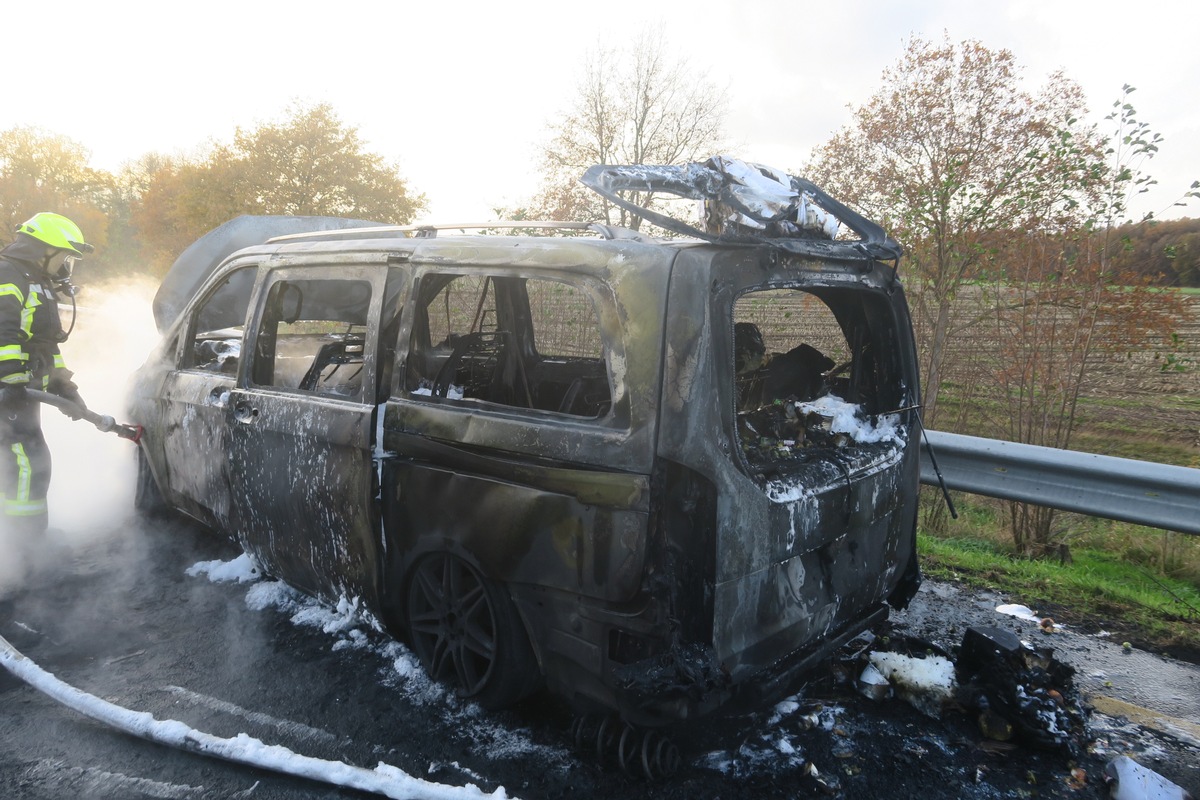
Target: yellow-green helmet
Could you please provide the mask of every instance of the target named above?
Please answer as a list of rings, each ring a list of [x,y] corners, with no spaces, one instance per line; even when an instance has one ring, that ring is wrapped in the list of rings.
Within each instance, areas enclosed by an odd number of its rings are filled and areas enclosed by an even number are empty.
[[[85,242],[82,232],[76,224],[66,217],[55,213],[41,212],[36,214],[26,222],[17,226],[17,231],[28,235],[52,247],[68,250],[79,256],[92,252],[94,248]]]

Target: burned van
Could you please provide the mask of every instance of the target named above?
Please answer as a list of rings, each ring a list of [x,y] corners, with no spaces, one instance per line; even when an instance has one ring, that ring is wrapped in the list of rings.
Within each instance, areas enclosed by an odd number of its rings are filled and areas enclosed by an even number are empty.
[[[513,703],[543,684],[581,710],[615,711],[631,723],[660,724],[709,712],[729,702],[764,703],[831,650],[909,600],[919,580],[915,549],[919,390],[909,314],[896,271],[899,248],[874,225],[800,179],[728,159],[680,167],[597,167],[583,181],[668,232],[664,239],[595,223],[467,235],[429,227],[337,227],[338,221],[234,221],[242,229],[297,231],[220,256],[242,236],[216,236],[202,249],[206,275],[193,290],[169,279],[157,305],[164,340],[137,376],[132,415],[146,430],[140,449],[139,505],[180,510],[234,537],[266,572],[322,599],[355,603],[409,643],[430,674],[490,708]],[[627,200],[630,188],[701,200],[702,221],[693,226]]]

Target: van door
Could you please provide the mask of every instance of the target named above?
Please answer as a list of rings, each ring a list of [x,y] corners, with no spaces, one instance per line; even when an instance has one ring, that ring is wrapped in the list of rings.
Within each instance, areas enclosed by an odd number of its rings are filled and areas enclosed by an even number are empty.
[[[333,600],[361,598],[371,604],[377,595],[377,559],[376,468],[372,461],[381,329],[380,319],[388,292],[388,269],[383,265],[282,268],[270,272],[261,288],[245,356],[248,362],[229,400],[233,520],[242,542],[267,571],[304,590]],[[387,305],[397,308],[394,296]]]
[[[527,273],[466,267],[432,269],[418,274],[402,380],[389,404],[383,445],[399,458],[385,464],[384,522],[401,558],[414,559],[427,552],[448,550],[474,563],[493,579],[560,589],[615,601],[629,599],[641,588],[646,555],[656,380],[659,347],[645,347],[627,354],[624,333],[630,326],[610,287],[600,280],[570,273]],[[661,313],[639,323],[649,341],[661,336]],[[652,286],[642,295],[662,297]]]
[[[192,306],[177,343],[175,369],[167,372],[157,397],[164,423],[160,426],[165,468],[164,487],[167,499],[204,523],[228,531],[231,512],[228,463],[228,400],[238,375],[246,318],[258,270],[257,264],[249,264],[230,270]]]

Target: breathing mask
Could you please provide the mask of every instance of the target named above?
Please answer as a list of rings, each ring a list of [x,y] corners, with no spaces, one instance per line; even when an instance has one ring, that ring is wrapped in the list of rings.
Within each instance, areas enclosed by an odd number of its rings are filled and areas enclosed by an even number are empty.
[[[73,270],[76,263],[79,259],[78,256],[68,255],[54,274],[50,276],[52,282],[56,292],[72,298],[77,294],[78,288],[72,282]]]

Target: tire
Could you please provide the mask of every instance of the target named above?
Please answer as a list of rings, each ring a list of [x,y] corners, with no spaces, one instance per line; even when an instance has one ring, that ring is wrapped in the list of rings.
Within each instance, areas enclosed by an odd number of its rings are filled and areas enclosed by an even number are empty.
[[[407,590],[406,621],[414,650],[431,679],[451,684],[460,697],[473,701],[490,710],[506,707],[525,697],[538,687],[541,676],[529,641],[513,602],[500,587],[482,576],[475,568],[456,556],[446,553],[438,553],[423,557],[415,566]]]
[[[158,518],[166,516],[170,510],[161,493],[150,467],[144,451],[139,447],[137,451],[137,479],[135,491],[134,504],[135,509],[144,515],[154,518]]]

